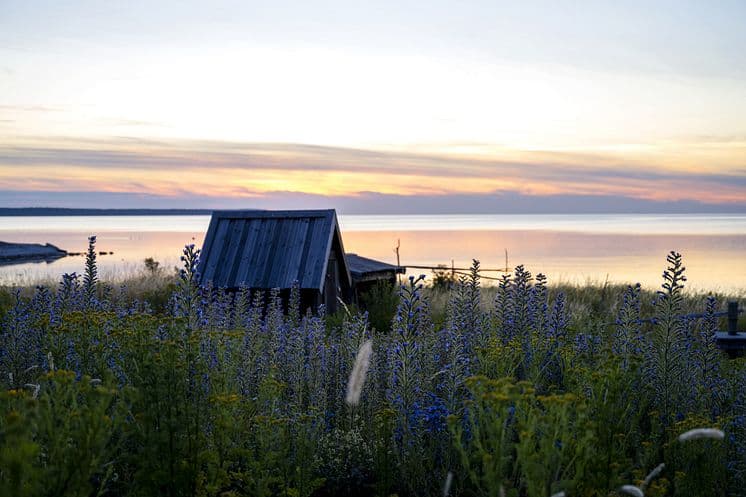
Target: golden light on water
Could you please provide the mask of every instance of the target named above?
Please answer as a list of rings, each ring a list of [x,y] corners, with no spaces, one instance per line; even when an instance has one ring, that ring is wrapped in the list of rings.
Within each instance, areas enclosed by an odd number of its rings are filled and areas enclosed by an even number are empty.
[[[601,216],[586,220],[581,226],[573,216],[556,216],[553,222],[541,216],[506,216],[498,221],[485,219],[483,225],[460,231],[453,226],[467,224],[470,216],[451,216],[442,220],[438,229],[437,218],[412,217],[408,219],[385,216],[353,216],[342,218],[343,239],[346,251],[394,264],[397,260],[393,249],[399,241],[401,264],[406,265],[446,266],[467,267],[477,258],[484,268],[504,268],[507,249],[509,269],[523,263],[533,274],[541,272],[547,275],[551,283],[602,283],[607,280],[613,283],[641,283],[650,290],[658,288],[667,253],[674,248],[683,254],[689,280],[687,287],[700,291],[724,291],[736,294],[746,292],[746,258],[746,233],[734,231],[732,224],[744,221],[724,219],[713,221],[711,230],[703,234],[675,233],[669,227],[673,223],[684,225],[699,222],[690,218],[673,219],[639,216],[617,219]],[[87,235],[97,234],[99,250],[115,252],[99,258],[101,272],[104,277],[117,279],[142,273],[144,258],[153,257],[168,269],[180,264],[178,258],[184,244],[193,243],[200,247],[209,218],[205,216],[177,217],[158,216],[150,218],[38,218],[25,227],[21,221],[13,224],[6,223],[0,233],[2,240],[22,242],[53,243],[70,251],[85,252]],[[49,264],[42,263],[0,267],[0,282],[32,282],[41,278],[55,280],[64,272],[81,272],[83,261],[82,257],[68,257]],[[630,233],[630,223],[638,223],[641,234]],[[427,270],[410,268],[409,273],[433,275]],[[81,231],[81,223],[90,225],[90,231]],[[398,225],[399,229],[386,231],[385,226]],[[494,229],[495,223],[504,225],[506,229]],[[501,273],[484,273],[497,278]],[[610,227],[613,231],[603,232],[604,227]],[[558,230],[549,230],[554,222]]]

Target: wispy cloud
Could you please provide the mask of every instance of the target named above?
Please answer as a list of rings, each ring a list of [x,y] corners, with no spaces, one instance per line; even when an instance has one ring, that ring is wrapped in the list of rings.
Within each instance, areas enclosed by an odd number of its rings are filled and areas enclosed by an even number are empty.
[[[0,144],[0,188],[15,190],[75,191],[79,190],[124,192],[137,191],[156,195],[177,196],[198,193],[214,197],[260,196],[280,191],[341,197],[382,194],[449,196],[491,195],[495,192],[518,193],[526,195],[589,196],[596,198],[635,198],[658,201],[684,200],[709,203],[740,203],[746,196],[746,168],[727,168],[710,172],[686,168],[659,167],[634,158],[625,161],[615,154],[529,151],[494,154],[453,152],[427,152],[385,149],[378,150],[285,143],[252,143],[182,140],[146,140],[119,138],[103,140],[68,140],[62,143],[42,139]]]
[[[53,107],[38,105],[0,105],[0,111],[9,112],[60,112],[64,109],[57,107]],[[11,70],[6,68],[7,72]]]
[[[105,126],[122,127],[156,127],[160,128],[164,127],[168,127],[168,125],[162,122],[154,121],[143,120],[133,119],[123,119],[105,118],[100,120],[101,124]]]

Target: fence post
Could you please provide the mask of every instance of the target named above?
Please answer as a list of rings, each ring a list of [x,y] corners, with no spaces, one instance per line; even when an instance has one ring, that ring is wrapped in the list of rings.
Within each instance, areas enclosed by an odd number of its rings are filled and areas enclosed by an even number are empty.
[[[738,302],[732,301],[728,302],[727,313],[727,319],[728,327],[727,329],[728,335],[737,335],[738,333],[737,327],[738,321]]]

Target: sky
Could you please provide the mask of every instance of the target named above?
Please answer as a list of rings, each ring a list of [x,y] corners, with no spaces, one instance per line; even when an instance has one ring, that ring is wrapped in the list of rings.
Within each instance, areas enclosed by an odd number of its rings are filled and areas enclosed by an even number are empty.
[[[616,2],[384,1],[255,2],[133,1],[124,2],[0,0],[0,206],[247,208],[334,207],[354,213],[459,212],[746,212],[746,3],[739,1]]]

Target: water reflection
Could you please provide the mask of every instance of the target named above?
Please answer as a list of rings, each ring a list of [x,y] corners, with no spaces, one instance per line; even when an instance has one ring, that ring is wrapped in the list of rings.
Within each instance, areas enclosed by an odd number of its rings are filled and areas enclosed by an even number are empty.
[[[399,239],[402,245],[399,250],[402,264],[435,265],[439,264],[469,266],[472,259],[478,259],[485,268],[504,268],[506,249],[510,268],[522,263],[534,273],[541,272],[556,282],[584,283],[588,281],[637,282],[654,289],[660,285],[666,255],[671,249],[683,253],[691,288],[715,290],[720,289],[743,292],[746,287],[746,235],[725,235],[707,236],[685,235],[627,235],[540,231],[427,231],[408,232],[344,232],[344,241],[346,250],[393,263],[397,261],[393,249]]]
[[[351,229],[356,223],[346,223],[349,228],[342,231],[345,250],[391,263],[397,262],[393,249],[399,239],[402,265],[445,265],[469,266],[472,259],[479,259],[484,267],[501,268],[505,266],[505,249],[508,253],[509,267],[524,263],[533,273],[544,272],[554,282],[583,283],[587,281],[639,282],[650,288],[658,288],[668,251],[677,250],[683,254],[690,285],[698,289],[746,293],[746,233],[718,234],[636,234],[539,230],[535,229],[487,230],[381,230],[384,221],[378,220],[378,231],[366,226],[363,231]],[[113,218],[98,218],[84,229],[67,217],[61,227],[59,221],[27,223],[27,229],[20,229],[18,218],[0,219],[0,241],[50,243],[72,252],[85,252],[88,235],[97,234],[97,249],[115,254],[98,256],[101,278],[118,279],[143,272],[145,258],[152,257],[167,269],[177,266],[182,247],[189,242],[201,246],[210,217],[200,216],[177,219],[159,216],[124,220]],[[57,280],[63,272],[83,272],[83,256],[63,258],[49,263],[39,262],[0,267],[0,284],[30,284],[43,279]],[[6,219],[14,219],[13,225],[6,224]],[[429,271],[411,270],[416,273]]]
[[[151,257],[160,262],[161,267],[170,268],[178,266],[182,248],[186,244],[193,243],[200,247],[203,241],[204,232],[136,232],[116,231],[112,232],[99,229],[95,231],[97,236],[97,251],[110,252],[114,254],[97,255],[99,273],[102,279],[119,280],[143,272],[145,258]],[[31,284],[40,280],[56,279],[64,272],[82,272],[84,267],[84,255],[66,257],[50,262],[39,261],[0,267],[0,284]],[[92,233],[80,231],[66,231],[62,232],[0,232],[0,236],[8,241],[36,243],[49,242],[70,252],[86,253],[87,245],[87,237]]]

